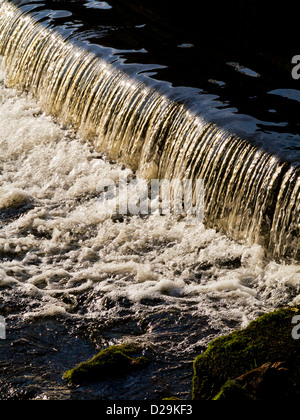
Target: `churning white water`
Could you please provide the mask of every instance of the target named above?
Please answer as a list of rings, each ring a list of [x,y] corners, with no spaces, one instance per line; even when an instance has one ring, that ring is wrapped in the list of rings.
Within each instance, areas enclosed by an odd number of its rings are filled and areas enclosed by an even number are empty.
[[[239,244],[200,224],[190,225],[182,218],[170,215],[161,215],[113,217],[109,202],[100,202],[97,185],[102,178],[118,179],[121,173],[133,179],[134,175],[130,170],[112,162],[94,152],[90,146],[75,135],[71,129],[59,126],[52,118],[43,114],[38,103],[27,95],[5,86],[5,70],[1,63],[0,84],[0,289],[1,297],[17,289],[31,300],[23,316],[30,319],[41,315],[91,318],[115,317],[114,308],[103,310],[104,299],[128,298],[139,315],[152,309],[144,302],[157,299],[156,311],[161,306],[207,315],[211,325],[223,326],[222,333],[226,332],[226,321],[235,320],[241,327],[261,313],[280,305],[300,303],[300,266],[265,260],[262,247]],[[66,296],[77,296],[85,291],[93,291],[93,298],[84,314],[75,311]]]

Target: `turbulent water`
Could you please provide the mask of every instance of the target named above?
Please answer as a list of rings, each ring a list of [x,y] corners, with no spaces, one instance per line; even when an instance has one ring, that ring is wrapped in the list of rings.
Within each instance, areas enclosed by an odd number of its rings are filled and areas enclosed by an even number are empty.
[[[0,0],[0,46],[2,54],[0,64],[0,312],[6,323],[6,339],[0,341],[0,398],[25,399],[161,398],[173,395],[183,398],[191,397],[192,361],[213,338],[243,327],[258,316],[278,306],[300,304],[299,232],[299,165],[289,152],[271,154],[267,148],[238,136],[195,114],[164,87],[131,76],[111,59],[100,57],[76,42],[68,42],[62,34],[22,13],[8,1]],[[144,178],[205,179],[205,222],[174,214],[115,212],[114,198],[102,191],[106,180],[127,184],[127,195],[122,196],[123,201],[138,201],[145,185]],[[106,345],[134,341],[143,344],[151,362],[148,368],[120,379],[113,379],[74,390],[68,389],[61,378],[64,371],[93,356]],[[49,11],[42,11],[35,16],[42,21]],[[148,197],[154,205],[158,197]]]
[[[260,314],[280,305],[299,303],[300,270],[299,265],[265,262],[263,248],[238,244],[200,224],[190,225],[172,215],[126,216],[122,219],[112,216],[109,202],[100,202],[97,182],[106,177],[119,180],[120,173],[129,177],[135,177],[130,170],[106,159],[70,130],[60,126],[50,117],[44,114],[39,104],[29,96],[5,86],[5,70],[2,64],[0,88],[0,149],[0,215],[1,219],[0,238],[0,309],[8,324],[6,346],[2,347],[2,368],[9,376],[11,363],[15,363],[14,376],[18,390],[28,388],[28,384],[38,384],[38,389],[33,394],[35,398],[70,398],[70,393],[61,382],[61,373],[73,363],[92,355],[101,344],[137,340],[151,347],[156,355],[156,366],[144,378],[144,386],[137,385],[139,378],[133,378],[130,383],[118,385],[121,398],[154,397],[172,392],[182,396],[189,395],[191,383],[191,360],[214,337],[245,325]],[[52,363],[53,373],[59,385],[37,379],[36,372],[46,375],[48,363]],[[20,366],[20,353],[15,350],[22,346],[34,368],[27,366],[24,373]],[[114,395],[113,385],[107,386],[94,394],[103,397]],[[15,395],[9,386],[3,386],[2,395]],[[173,375],[179,375],[183,378],[180,384],[174,385]],[[73,326],[68,332],[60,330],[69,324]],[[130,188],[137,188],[139,183],[137,178]],[[52,323],[59,320],[59,326],[53,327]],[[35,350],[30,350],[33,342]],[[66,347],[70,354],[66,357]]]
[[[2,16],[0,23],[1,35],[0,43],[8,71],[8,84],[31,92],[42,101],[42,108],[65,124],[71,124],[83,137],[92,141],[95,149],[125,163],[147,179],[203,179],[205,184],[205,219],[208,226],[221,230],[235,239],[248,239],[250,243],[260,243],[273,256],[298,260],[300,251],[299,232],[299,199],[300,193],[299,168],[284,151],[271,153],[266,145],[260,147],[256,144],[225,130],[193,112],[177,98],[173,100],[164,87],[148,85],[143,78],[132,77],[114,63],[105,58],[100,58],[92,52],[32,17],[23,13],[13,5],[2,0],[0,4]]]

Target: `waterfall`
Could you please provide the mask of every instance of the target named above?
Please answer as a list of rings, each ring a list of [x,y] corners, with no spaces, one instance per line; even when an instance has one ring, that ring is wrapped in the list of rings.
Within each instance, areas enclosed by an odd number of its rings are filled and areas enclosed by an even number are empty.
[[[0,0],[0,54],[4,56],[8,85],[30,92],[40,101],[44,110],[62,123],[74,127],[82,137],[91,142],[96,150],[108,154],[111,158],[125,163],[144,178],[177,179],[203,179],[205,183],[205,225],[222,231],[232,238],[261,244],[272,257],[300,260],[300,184],[299,169],[233,133],[227,131],[191,112],[187,106],[169,98],[142,81],[127,74],[116,66],[66,38],[61,34],[25,13],[6,0]]]

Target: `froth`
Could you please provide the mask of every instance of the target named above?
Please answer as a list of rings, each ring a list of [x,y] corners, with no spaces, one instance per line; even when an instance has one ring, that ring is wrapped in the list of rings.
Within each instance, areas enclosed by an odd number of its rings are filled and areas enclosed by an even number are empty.
[[[94,291],[94,298],[85,317],[100,317],[104,310],[103,298],[117,299],[126,297],[141,311],[146,310],[146,299],[155,299],[163,305],[184,310],[191,308],[199,313],[210,314],[212,319],[239,319],[244,325],[258,313],[283,304],[299,303],[300,270],[298,265],[289,265],[265,261],[263,251],[260,247],[237,243],[211,229],[206,229],[202,224],[188,225],[184,219],[169,215],[151,215],[144,217],[124,215],[123,219],[113,219],[109,201],[100,202],[97,186],[104,178],[117,179],[122,175],[133,176],[131,171],[109,161],[95,152],[68,128],[63,128],[42,112],[37,102],[21,93],[5,87],[5,75],[3,67],[0,71],[0,148],[0,213],[10,209],[25,208],[21,214],[8,214],[0,228],[0,286],[5,290],[20,289],[35,302],[35,310],[27,310],[26,317],[45,316],[76,316],[62,296],[80,294],[86,291]]]

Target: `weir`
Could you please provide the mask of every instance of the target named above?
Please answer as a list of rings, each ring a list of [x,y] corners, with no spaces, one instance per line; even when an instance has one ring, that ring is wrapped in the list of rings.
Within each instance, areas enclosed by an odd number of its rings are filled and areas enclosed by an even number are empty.
[[[224,232],[234,239],[261,244],[271,257],[300,261],[300,168],[270,153],[247,140],[218,126],[191,112],[186,105],[171,99],[154,88],[130,76],[121,69],[71,41],[53,29],[38,21],[29,14],[25,14],[7,0],[0,0],[0,54],[4,56],[8,85],[29,92],[39,99],[45,112],[52,115],[63,124],[72,126],[84,138],[91,142],[96,150],[108,154],[111,158],[127,164],[142,177],[149,179],[203,179],[205,183],[205,225]]]

